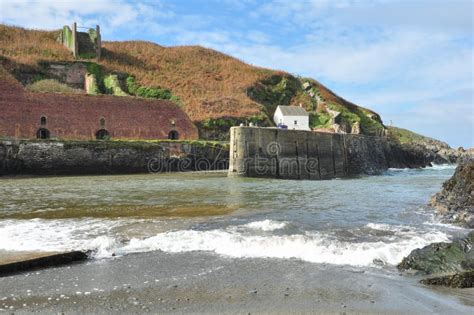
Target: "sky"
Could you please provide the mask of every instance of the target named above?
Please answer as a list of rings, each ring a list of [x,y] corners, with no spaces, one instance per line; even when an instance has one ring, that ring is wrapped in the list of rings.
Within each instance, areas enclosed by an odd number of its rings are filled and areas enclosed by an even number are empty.
[[[0,22],[29,28],[44,29],[57,29],[76,20],[80,26],[94,26],[100,23],[103,40],[148,40],[165,46],[184,45],[199,45],[221,51],[254,65],[287,71],[293,74],[315,78],[341,96],[357,104],[374,110],[380,114],[385,124],[401,127],[448,142],[452,146],[474,147],[474,84],[473,22],[474,0],[270,0],[266,1],[248,0],[170,0],[138,1],[116,0],[22,1],[0,0]]]

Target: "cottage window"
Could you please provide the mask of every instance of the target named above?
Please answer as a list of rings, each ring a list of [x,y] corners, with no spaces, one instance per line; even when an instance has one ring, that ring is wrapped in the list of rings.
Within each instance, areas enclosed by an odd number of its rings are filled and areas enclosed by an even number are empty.
[[[296,121],[295,119],[294,124],[297,125],[297,120]]]

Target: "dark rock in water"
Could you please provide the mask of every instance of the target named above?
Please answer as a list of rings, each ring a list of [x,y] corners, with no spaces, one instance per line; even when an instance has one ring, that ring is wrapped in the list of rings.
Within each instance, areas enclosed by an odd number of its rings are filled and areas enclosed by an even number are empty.
[[[474,198],[473,194],[474,188],[474,158],[470,158],[464,160],[460,163],[451,179],[450,179],[443,184],[443,190],[435,195],[430,201],[430,205],[436,207],[438,212],[445,217],[448,222],[457,223],[474,229]]]
[[[415,249],[406,257],[402,261],[398,266],[399,269],[404,270],[416,270],[425,274],[436,274],[450,272],[457,272],[469,270],[474,268],[474,251],[472,248],[474,241],[474,232],[473,230],[466,238],[453,241],[452,243],[433,243],[421,249]]]
[[[389,141],[389,151],[387,155],[388,159],[388,168],[423,168],[427,166],[431,166],[431,162],[433,162],[434,158],[432,155],[423,148],[412,144],[401,144],[393,141]]]
[[[431,285],[436,285],[447,286],[457,288],[470,288],[474,287],[474,270],[467,271],[448,275],[447,275],[423,279],[420,282],[424,284]]]

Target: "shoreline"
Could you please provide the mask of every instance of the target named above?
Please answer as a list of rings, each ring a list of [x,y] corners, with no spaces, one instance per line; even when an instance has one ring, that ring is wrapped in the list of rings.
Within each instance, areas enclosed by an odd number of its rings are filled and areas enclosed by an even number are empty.
[[[309,263],[292,259],[232,259],[204,252],[178,253],[170,254],[158,251],[128,255],[108,260],[97,260],[0,278],[0,309],[22,313],[36,312],[43,313],[64,312],[71,313],[162,312],[181,313],[185,312],[210,313],[263,312],[280,313],[318,313],[360,312],[369,313],[468,313],[474,305],[474,289],[431,289],[417,283],[417,277],[399,276],[391,267],[362,269],[345,266]]]

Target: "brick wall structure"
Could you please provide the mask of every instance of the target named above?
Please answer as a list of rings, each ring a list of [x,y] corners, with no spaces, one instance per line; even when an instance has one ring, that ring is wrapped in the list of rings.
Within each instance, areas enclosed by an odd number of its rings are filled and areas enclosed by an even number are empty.
[[[130,97],[76,95],[53,93],[34,93],[26,91],[20,83],[8,76],[0,76],[0,137],[19,139],[27,139],[38,138],[40,128],[45,129],[50,138],[87,140],[96,138],[99,130],[104,129],[110,137],[121,139],[167,139],[171,136],[178,136],[178,139],[198,139],[198,131],[196,127],[185,113],[175,104],[169,101],[153,100]]]

